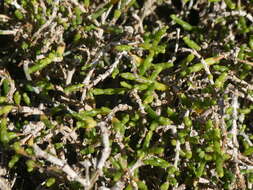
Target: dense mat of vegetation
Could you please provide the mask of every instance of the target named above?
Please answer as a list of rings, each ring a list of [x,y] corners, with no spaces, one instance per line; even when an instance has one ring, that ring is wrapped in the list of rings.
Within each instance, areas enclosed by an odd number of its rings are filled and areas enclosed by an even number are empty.
[[[0,162],[0,190],[53,189],[73,190],[86,189],[114,190],[149,189],[173,190],[194,189],[252,189],[253,179],[253,47],[253,0],[99,0],[7,0],[0,2]]]

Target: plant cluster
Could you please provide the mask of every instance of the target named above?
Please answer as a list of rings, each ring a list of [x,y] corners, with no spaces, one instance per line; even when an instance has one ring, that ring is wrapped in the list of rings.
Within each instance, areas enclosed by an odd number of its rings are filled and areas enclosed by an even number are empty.
[[[69,189],[73,190],[84,189],[116,190],[147,189],[175,190],[188,189],[252,189],[253,179],[253,117],[253,76],[252,72],[253,60],[253,0],[84,0],[1,0],[0,13],[0,149],[1,161],[0,189]]]

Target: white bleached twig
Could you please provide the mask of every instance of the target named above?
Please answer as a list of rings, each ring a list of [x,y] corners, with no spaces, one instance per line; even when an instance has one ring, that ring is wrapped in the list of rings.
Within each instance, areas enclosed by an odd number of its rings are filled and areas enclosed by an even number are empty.
[[[116,112],[121,111],[131,110],[132,108],[132,107],[126,104],[119,104],[118,106],[114,107],[114,109],[109,113],[111,114],[108,114],[106,121],[107,122],[109,122],[111,119],[112,121],[112,119],[116,113]]]
[[[135,90],[132,90],[131,95],[136,101],[139,106],[140,111],[142,114],[146,114],[144,106],[140,97],[137,92],[137,89],[133,89]]]
[[[182,48],[183,51],[187,51],[192,53],[193,54],[198,58],[199,58],[201,62],[204,67],[205,71],[208,76],[212,76],[211,71],[210,73],[209,67],[205,60],[204,59],[196,50],[187,48]],[[210,83],[213,85],[214,84],[213,77],[209,77],[211,78],[208,77]]]
[[[103,169],[103,168],[105,165],[106,161],[109,157],[111,152],[111,149],[109,140],[110,132],[108,128],[108,124],[112,119],[116,113],[116,112],[121,111],[132,109],[132,107],[126,104],[120,104],[114,108],[106,118],[106,120],[101,122],[97,124],[101,131],[102,141],[103,146],[102,155],[97,165],[97,171],[96,171],[94,176],[91,180],[91,182],[88,188],[87,188],[88,190],[92,189],[93,186],[97,180],[100,175],[102,175]]]
[[[74,5],[76,6],[74,7],[78,7],[83,13],[86,13],[87,12],[83,5],[82,5],[76,0],[67,0],[69,1]]]
[[[0,35],[17,35],[15,34],[19,31],[16,29],[12,29],[14,30],[0,30]]]
[[[33,146],[34,150],[34,152],[37,158],[38,157],[43,158],[51,163],[56,165],[56,166],[60,167],[61,170],[69,176],[72,180],[77,181],[85,187],[89,185],[89,181],[80,176],[68,165],[66,161],[60,159],[42,150],[38,145],[34,144]]]
[[[235,82],[246,86],[247,89],[252,90],[253,90],[253,85],[248,83],[245,81],[236,77],[232,72],[230,72],[228,78],[229,79]]]
[[[88,89],[93,87],[94,86],[95,86],[100,82],[106,79],[113,71],[118,65],[120,60],[121,60],[122,56],[126,54],[127,53],[123,51],[123,52],[120,53],[116,60],[111,66],[105,73],[99,75],[88,87]]]
[[[67,85],[71,84],[72,78],[76,70],[74,67],[72,70],[68,70],[67,74],[66,85]]]
[[[11,187],[7,180],[2,177],[0,177],[0,189],[3,190],[11,190]]]
[[[120,60],[122,56],[126,54],[126,52],[122,52],[119,56],[117,60],[113,63],[109,70],[108,70],[104,73],[99,75],[90,85],[90,81],[91,77],[92,76],[95,70],[95,67],[97,63],[103,54],[104,52],[104,50],[102,50],[98,52],[97,57],[93,60],[91,64],[93,67],[88,73],[86,77],[83,82],[83,83],[86,87],[84,88],[82,94],[81,99],[82,103],[85,99],[86,97],[87,90],[98,84],[101,80],[102,81],[110,75],[117,66],[118,65]]]
[[[38,39],[39,38],[41,34],[44,29],[50,26],[50,25],[56,17],[57,15],[59,1],[55,1],[54,6],[52,11],[52,15],[49,17],[48,21],[44,24],[37,30],[32,37],[32,44],[35,44]]]
[[[10,17],[6,16],[7,15],[0,14],[0,21],[3,22],[8,22],[9,19],[10,21]]]
[[[233,136],[233,143],[236,148],[236,150],[239,146],[238,139],[237,141],[238,129],[237,125],[238,113],[239,104],[238,101],[238,97],[236,93],[236,91],[234,95],[233,93],[232,104],[233,112],[232,114],[233,120],[231,132]]]
[[[139,159],[140,160],[137,160],[135,164],[131,167],[127,174],[131,176],[133,176],[135,169],[136,169],[142,166],[143,165],[144,165],[143,161]],[[112,190],[123,190],[125,187],[125,182],[123,180],[119,180],[111,189]]]
[[[241,10],[237,11],[226,12],[222,13],[222,17],[225,16],[225,17],[232,16],[240,16],[245,17],[253,23],[253,16],[245,11]]]
[[[174,163],[174,167],[177,168],[178,168],[178,163],[180,159],[179,156],[181,148],[180,147],[181,144],[179,140],[177,140],[176,143],[176,148],[175,149],[176,153]]]
[[[106,161],[110,155],[111,150],[109,140],[109,135],[110,133],[108,129],[107,128],[107,123],[105,122],[100,122],[98,125],[100,128],[102,136],[102,141],[104,148],[102,152],[102,155],[98,163],[97,168],[101,174]]]

